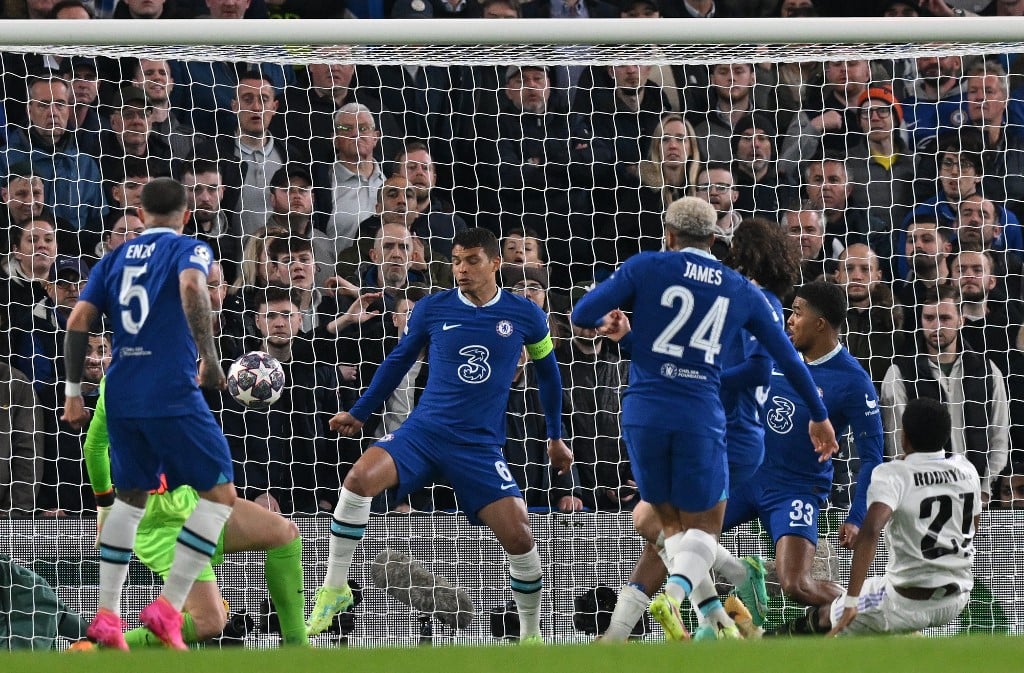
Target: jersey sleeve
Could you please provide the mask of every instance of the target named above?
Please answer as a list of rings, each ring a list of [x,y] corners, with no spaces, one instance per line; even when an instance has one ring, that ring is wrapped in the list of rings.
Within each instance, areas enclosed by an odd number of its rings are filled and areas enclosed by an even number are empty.
[[[867,490],[867,500],[868,504],[879,503],[884,504],[894,511],[898,508],[904,494],[904,481],[900,479],[897,471],[901,466],[895,463],[890,463],[878,466],[874,473],[874,477],[871,484]]]
[[[844,408],[845,420],[849,425],[856,447],[860,462],[855,495],[848,514],[847,521],[859,526],[866,515],[867,507],[866,495],[869,490],[875,468],[882,463],[884,450],[884,432],[881,418],[880,407],[874,386],[865,374],[858,384],[850,380]]]
[[[554,350],[549,327],[547,317],[541,309],[531,302],[526,313],[526,331],[524,339],[525,346],[531,360],[537,361],[542,359]]]
[[[429,319],[425,317],[430,311],[430,303],[438,294],[418,302],[416,307],[410,313],[406,328],[406,332],[399,341],[397,346],[389,353],[374,375],[367,390],[353,406],[349,413],[359,420],[365,422],[369,416],[381,407],[386,399],[392,394],[429,340]]]
[[[182,242],[184,250],[178,255],[178,266],[177,271],[179,274],[187,269],[198,269],[208,276],[213,259],[213,254],[212,249],[207,243],[197,240],[188,239]]]
[[[113,487],[112,483],[109,450],[109,439],[105,411],[105,379],[101,379],[98,400],[83,445],[83,455],[92,489],[95,494],[102,494],[109,493]]]

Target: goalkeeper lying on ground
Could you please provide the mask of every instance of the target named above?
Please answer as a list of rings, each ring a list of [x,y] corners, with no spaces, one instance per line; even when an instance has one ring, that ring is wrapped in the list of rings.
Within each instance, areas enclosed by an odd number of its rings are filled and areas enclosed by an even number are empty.
[[[250,501],[238,499],[225,526],[212,561],[199,575],[184,605],[182,634],[186,643],[197,643],[220,634],[226,622],[225,606],[211,565],[221,562],[225,553],[266,550],[265,573],[269,593],[278,613],[284,644],[308,646],[304,615],[303,575],[301,561],[301,539],[294,523]],[[198,501],[198,495],[192,487],[183,486],[168,492],[162,488],[148,498],[133,550],[140,561],[165,580],[172,563],[176,540],[183,525]],[[84,456],[98,508],[97,535],[114,497],[105,410],[105,379],[100,383],[100,395],[84,446]],[[129,647],[163,645],[148,628],[141,627],[124,634]]]

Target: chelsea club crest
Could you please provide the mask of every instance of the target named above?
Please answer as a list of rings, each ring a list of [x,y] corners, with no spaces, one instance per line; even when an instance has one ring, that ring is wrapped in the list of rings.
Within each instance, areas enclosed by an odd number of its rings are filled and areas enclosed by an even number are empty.
[[[502,320],[497,323],[496,328],[497,333],[502,337],[506,337],[510,336],[513,332],[513,326],[511,322],[507,320]]]

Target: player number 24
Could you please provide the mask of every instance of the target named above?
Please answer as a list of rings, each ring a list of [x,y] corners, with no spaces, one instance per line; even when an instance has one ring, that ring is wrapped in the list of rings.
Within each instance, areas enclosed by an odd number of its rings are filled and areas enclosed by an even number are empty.
[[[686,287],[674,285],[666,288],[661,297],[661,305],[670,309],[679,301],[679,308],[676,315],[654,341],[652,348],[654,352],[677,358],[683,357],[684,347],[671,342],[692,316],[695,301],[693,293]],[[707,364],[714,364],[716,356],[721,352],[720,339],[728,312],[730,301],[727,297],[718,296],[706,314],[694,330],[689,341],[689,347],[704,351],[704,359]]]

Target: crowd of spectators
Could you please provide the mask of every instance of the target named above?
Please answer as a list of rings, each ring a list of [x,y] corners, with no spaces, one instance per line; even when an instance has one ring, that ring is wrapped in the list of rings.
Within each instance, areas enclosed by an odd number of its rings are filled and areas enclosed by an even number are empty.
[[[890,447],[898,447],[898,409],[916,395],[939,397],[954,411],[953,449],[977,465],[994,503],[1012,503],[1024,449],[1024,337],[1021,333],[1024,190],[1024,64],[1016,53],[791,63],[579,66],[356,65],[338,62],[293,66],[274,63],[66,56],[0,52],[0,179],[2,267],[0,326],[0,510],[18,515],[75,516],[94,509],[82,470],[80,434],[61,423],[64,324],[94,261],[142,233],[138,192],[153,177],[171,175],[186,185],[192,217],[186,232],[210,244],[219,259],[209,278],[214,330],[225,364],[250,349],[268,350],[286,367],[286,394],[268,413],[243,409],[227,395],[207,395],[230,441],[241,495],[283,512],[332,511],[345,470],[370,440],[342,439],[328,429],[327,419],[353,403],[402,334],[409,313],[424,294],[453,286],[449,260],[453,234],[470,226],[488,227],[502,238],[502,287],[532,300],[547,312],[565,384],[564,426],[578,463],[573,474],[557,476],[548,468],[533,372],[525,359],[509,394],[507,458],[532,507],[561,511],[630,509],[638,499],[619,428],[620,395],[628,382],[628,357],[612,342],[568,322],[573,302],[630,255],[661,248],[663,209],[682,195],[709,200],[719,215],[714,252],[725,259],[734,232],[748,217],[768,218],[789,232],[804,282],[823,277],[844,286],[850,306],[843,341],[870,374],[887,406]],[[844,15],[851,10],[894,17],[1024,14],[1024,1],[997,0],[978,8],[941,0],[882,0],[874,5],[823,0],[398,0],[382,3],[287,0],[6,0],[3,18],[137,21],[158,18],[590,18]],[[390,433],[407,417],[428,374],[426,364],[416,365],[366,429],[366,438]],[[83,387],[89,400],[111,356],[109,336],[97,325]],[[399,504],[382,498],[383,509],[448,509],[456,506],[441,485]]]

